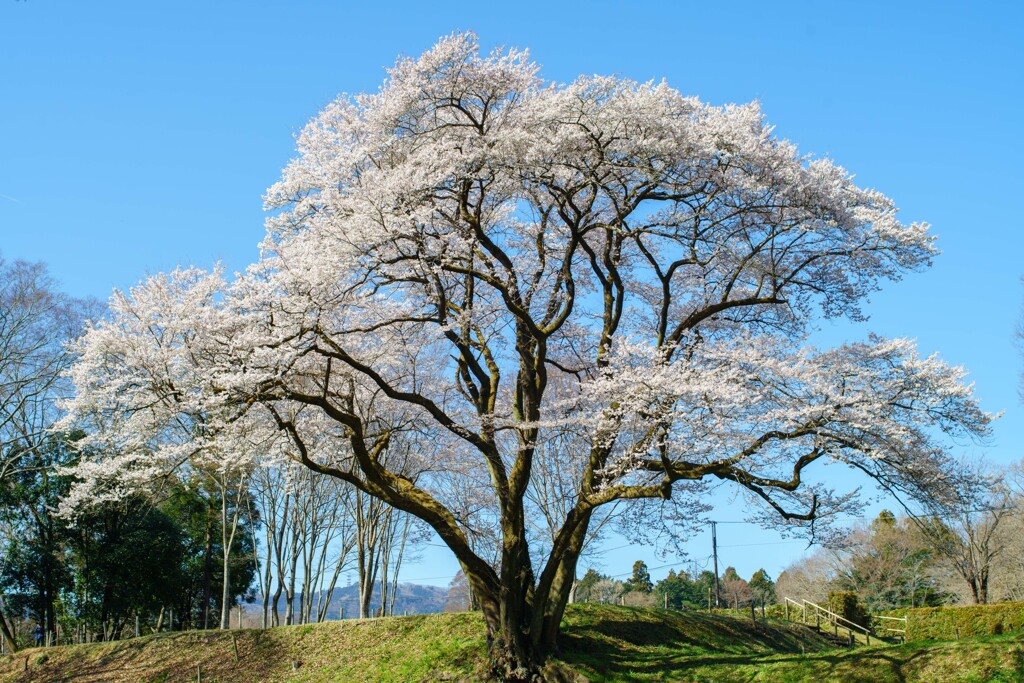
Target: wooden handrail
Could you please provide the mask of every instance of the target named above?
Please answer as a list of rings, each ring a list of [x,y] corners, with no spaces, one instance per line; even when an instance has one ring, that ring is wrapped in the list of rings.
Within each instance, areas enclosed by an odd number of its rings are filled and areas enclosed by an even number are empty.
[[[856,629],[869,637],[871,631],[867,628],[853,622],[835,613],[830,610],[810,601],[804,600],[804,602],[813,607],[820,612],[823,613],[833,621],[833,623],[843,622],[843,626],[849,630],[852,629]]]
[[[902,617],[892,617],[881,615],[872,615],[872,619],[881,619],[893,621],[902,622],[903,628],[879,627],[882,630],[895,633],[904,634],[906,633],[907,624],[908,620],[906,616]]]
[[[870,641],[871,629],[856,624],[824,607],[805,599],[798,602],[785,596],[785,604],[787,604],[787,617],[788,615],[788,604],[790,603],[801,609],[805,624],[807,607],[811,607],[818,615],[822,614],[837,627],[842,621],[842,626],[850,631],[854,629],[864,634]],[[902,622],[903,629],[887,627],[880,627],[876,629],[901,634],[906,634],[907,617],[892,617],[880,615],[872,615],[872,619],[882,619]]]

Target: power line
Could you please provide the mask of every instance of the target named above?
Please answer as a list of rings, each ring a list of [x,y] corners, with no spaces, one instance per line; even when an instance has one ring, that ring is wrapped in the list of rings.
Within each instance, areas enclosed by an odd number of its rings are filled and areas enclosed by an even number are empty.
[[[648,568],[649,571],[667,568],[671,568],[682,567],[692,562],[688,560],[686,561],[680,561]],[[617,578],[625,576],[631,576],[633,571],[623,573],[619,574],[609,575],[608,578]]]
[[[721,545],[718,547],[725,548],[733,548],[744,547],[761,546],[778,545],[799,543],[803,545],[804,541],[797,540],[795,541],[777,541],[754,543]]]

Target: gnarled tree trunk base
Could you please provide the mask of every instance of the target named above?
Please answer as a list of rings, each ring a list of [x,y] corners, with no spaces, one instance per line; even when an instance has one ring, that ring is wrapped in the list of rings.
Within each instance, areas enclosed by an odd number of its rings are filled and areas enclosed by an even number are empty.
[[[493,680],[503,683],[591,683],[588,678],[570,669],[563,664],[551,659],[545,659],[540,662],[533,662],[525,663],[516,657],[512,652],[493,646],[490,652],[491,663],[490,672]]]
[[[502,683],[546,683],[541,673],[541,667],[531,658],[516,652],[515,648],[495,641],[489,648],[490,672],[493,679]]]

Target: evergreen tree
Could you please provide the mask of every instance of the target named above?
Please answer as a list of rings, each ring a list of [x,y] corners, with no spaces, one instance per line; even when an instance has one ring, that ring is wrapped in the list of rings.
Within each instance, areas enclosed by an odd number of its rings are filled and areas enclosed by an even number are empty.
[[[68,535],[68,522],[52,514],[69,488],[69,477],[56,474],[58,468],[74,465],[78,460],[74,444],[78,434],[62,434],[48,437],[40,447],[11,446],[4,454],[4,462],[18,462],[6,476],[0,489],[0,518],[9,530],[9,542],[5,550],[0,578],[0,589],[5,593],[9,614],[28,614],[30,619],[53,636],[59,616],[60,595],[71,586],[72,578],[65,556],[65,547]]]
[[[600,582],[609,578],[590,567],[576,585],[575,599],[578,602],[598,602],[595,592],[595,588]]]
[[[678,574],[671,568],[666,577],[657,583],[655,587],[655,593],[659,596],[661,604],[673,609],[681,609],[687,606],[687,603],[692,603],[692,585],[684,573]]]
[[[763,568],[756,571],[748,583],[753,592],[757,601],[763,604],[774,604],[777,599],[774,582]]]
[[[86,622],[95,631],[117,634],[137,615],[146,623],[151,620],[180,593],[183,580],[182,565],[185,549],[182,532],[176,521],[140,496],[134,496],[119,502],[103,505],[76,518],[71,545],[71,558],[75,574],[75,589],[69,600],[75,607],[75,617]]]
[[[214,628],[218,626],[222,606],[223,554],[220,495],[216,488],[198,480],[190,484],[176,486],[160,508],[177,521],[181,526],[185,548],[181,569],[182,579],[180,590],[169,605],[174,607],[182,628]],[[256,577],[255,536],[257,521],[242,514],[229,558],[230,606],[249,597],[250,589]]]
[[[741,580],[741,578],[734,567],[728,566],[721,577],[721,583],[726,583]]]
[[[654,587],[646,565],[643,561],[639,560],[634,563],[632,576],[625,582],[626,590],[632,592],[637,592],[650,593]]]
[[[942,604],[948,595],[934,576],[938,558],[931,543],[908,519],[899,520],[889,510],[883,510],[868,527],[852,534],[850,548],[845,554],[842,569],[837,574],[836,587],[842,590],[855,592],[871,611],[875,611],[904,606],[915,607]]]

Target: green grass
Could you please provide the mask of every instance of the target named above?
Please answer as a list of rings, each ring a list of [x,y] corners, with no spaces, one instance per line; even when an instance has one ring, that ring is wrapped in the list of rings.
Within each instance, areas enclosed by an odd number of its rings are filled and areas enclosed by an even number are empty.
[[[754,625],[748,618],[697,612],[669,612],[651,609],[628,609],[610,606],[586,605],[568,613],[563,628],[561,660],[595,683],[607,681],[675,681],[696,662],[725,657],[756,657],[779,653],[817,652],[831,649],[831,643],[810,629],[781,622]]]
[[[278,681],[315,683],[336,681],[396,683],[445,680],[469,681],[482,679],[485,643],[479,615],[468,613],[338,622],[284,627],[266,630],[200,631],[158,635],[125,641],[60,647],[47,650],[48,661],[38,664],[39,650],[26,650],[19,654],[0,658],[0,682],[73,680],[77,683],[119,682],[132,683],[194,681],[201,670],[203,683]]]
[[[760,683],[791,683],[817,681],[840,681],[844,683],[900,683],[907,681],[926,683],[1024,683],[1024,640],[1020,635],[980,637],[956,642],[915,643],[899,646],[864,647],[851,650],[811,654],[806,656],[778,655],[763,657],[711,658],[703,662],[691,661],[691,668],[667,680]]]
[[[559,680],[592,683],[669,681],[764,682],[828,681],[857,682],[946,681],[1024,683],[1024,639],[1015,634],[941,642],[839,649],[808,627],[780,622],[753,625],[750,619],[728,615],[591,605],[571,606],[564,621],[562,648],[554,667],[560,672]],[[159,635],[126,641],[30,650],[0,658],[0,682],[71,681],[78,683],[193,683],[201,670],[203,683],[257,682],[334,683],[408,683],[446,681],[465,683],[484,680],[487,668],[483,628],[479,613],[462,613],[326,623],[261,630],[191,632]]]

